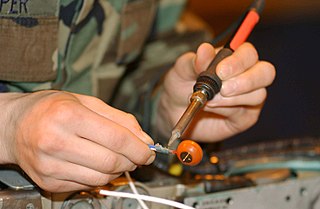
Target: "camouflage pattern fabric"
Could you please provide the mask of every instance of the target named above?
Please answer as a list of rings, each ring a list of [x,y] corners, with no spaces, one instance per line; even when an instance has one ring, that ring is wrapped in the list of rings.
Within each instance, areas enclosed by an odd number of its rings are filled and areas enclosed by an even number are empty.
[[[0,0],[0,55],[1,59],[0,64],[0,80],[8,81],[29,82],[43,82],[53,80],[56,76],[56,71],[53,67],[53,56],[57,46],[58,18],[56,12],[57,1],[51,0]]]
[[[204,32],[177,33],[175,26],[187,0],[0,0],[0,79],[9,91],[28,92],[49,89],[56,89],[97,96],[106,102],[120,109],[135,114],[145,130],[158,139],[162,138],[156,131],[154,120],[157,104],[157,96],[161,89],[160,84],[162,76],[171,66],[179,55],[189,50],[195,50],[200,42],[209,40],[208,34]]]
[[[98,96],[99,91],[98,81],[100,77],[109,77],[114,81],[122,75],[127,64],[136,59],[143,49],[146,41],[152,31],[159,34],[172,30],[183,7],[185,0],[93,0],[0,0],[0,40],[1,54],[0,75],[0,80],[6,81],[11,91],[22,91],[27,92],[45,89],[58,89]],[[101,70],[102,61],[107,68]],[[113,90],[108,88],[108,92]]]

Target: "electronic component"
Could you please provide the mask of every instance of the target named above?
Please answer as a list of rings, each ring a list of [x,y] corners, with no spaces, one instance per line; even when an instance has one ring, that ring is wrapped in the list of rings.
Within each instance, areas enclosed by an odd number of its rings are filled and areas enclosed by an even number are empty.
[[[154,145],[148,145],[150,149],[156,152],[164,154],[176,154],[181,163],[185,165],[193,166],[199,164],[202,159],[203,155],[203,153],[202,149],[199,144],[191,140],[183,140],[179,145],[176,150],[172,150],[164,147],[158,143]]]
[[[201,161],[203,156],[203,152],[202,149],[199,144],[191,140],[183,140],[178,146],[176,152],[176,154],[178,158],[180,161],[181,162],[186,165],[193,166],[199,164]]]
[[[175,154],[175,151],[164,147],[158,143],[154,145],[149,144],[148,147],[152,150],[159,153],[166,154]]]
[[[257,208],[270,209],[274,208],[289,209],[320,209],[320,138],[302,138],[296,139],[276,140],[243,146],[208,154],[212,157],[214,156],[220,160],[207,161],[193,167],[192,171],[185,171],[184,175],[178,178],[169,175],[163,172],[156,172],[154,177],[144,182],[134,179],[133,181],[139,194],[180,202],[191,207],[211,209],[216,208],[234,209]],[[106,196],[99,194],[99,191],[104,190],[133,194],[127,178],[121,177],[104,186],[87,191],[53,194],[43,192],[17,172],[13,170],[9,172],[3,168],[0,174],[0,180],[2,184],[0,191],[0,209],[23,208],[54,209],[72,209],[81,208],[104,209],[136,209],[141,208],[137,200],[128,196]],[[163,205],[161,201],[156,202],[144,201],[150,209],[171,209],[174,207]],[[217,166],[221,167],[220,171],[213,169]],[[151,175],[147,171],[145,175]]]

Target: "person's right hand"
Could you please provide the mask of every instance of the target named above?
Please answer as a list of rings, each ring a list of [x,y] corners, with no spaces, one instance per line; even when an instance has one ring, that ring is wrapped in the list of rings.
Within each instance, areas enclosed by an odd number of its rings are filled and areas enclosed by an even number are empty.
[[[77,94],[55,91],[41,91],[36,93],[24,94],[0,94],[0,98],[9,99],[0,101],[0,106],[5,105],[5,113],[1,113],[0,139],[1,146],[0,163],[11,163],[18,164],[38,186],[47,191],[54,192],[63,192],[90,188],[90,187],[104,185],[120,175],[125,171],[132,171],[139,165],[151,164],[155,156],[154,152],[149,149],[147,144],[153,144],[152,139],[142,131],[134,116],[113,108],[96,98]]]

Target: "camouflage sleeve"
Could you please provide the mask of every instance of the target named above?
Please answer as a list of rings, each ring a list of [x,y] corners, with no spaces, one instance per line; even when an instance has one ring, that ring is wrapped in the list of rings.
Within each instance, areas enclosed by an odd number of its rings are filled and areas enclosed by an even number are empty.
[[[144,53],[139,62],[131,66],[123,78],[121,85],[114,95],[112,102],[114,106],[127,112],[134,114],[140,123],[144,131],[150,134],[155,141],[155,143],[166,144],[168,140],[166,137],[158,132],[156,121],[158,101],[160,97],[162,89],[162,79],[167,71],[172,67],[177,57],[183,53],[189,51],[195,51],[199,44],[204,41],[208,41],[210,36],[206,31],[191,31],[193,32],[177,33],[173,32],[160,39],[150,42],[146,47]],[[159,156],[164,159],[157,158],[155,162],[156,166],[160,167],[164,170],[168,170],[169,163],[166,161],[170,160],[164,156]]]
[[[112,105],[127,112],[134,114],[140,123],[144,131],[150,134],[156,143],[166,145],[168,140],[167,137],[170,133],[164,135],[158,132],[156,121],[158,104],[162,90],[162,81],[165,74],[174,64],[177,58],[182,54],[188,51],[195,51],[199,44],[205,41],[210,41],[212,33],[208,30],[203,28],[199,29],[185,30],[181,31],[177,24],[185,5],[186,0],[162,0],[158,6],[155,20],[153,28],[151,32],[151,38],[143,48],[143,52],[139,58],[128,66],[125,73],[119,80],[118,85],[113,94],[110,101]],[[158,155],[154,163],[155,166],[163,170],[168,171],[172,159],[167,156],[162,155]]]
[[[188,51],[195,51],[199,44],[204,41],[208,41],[210,36],[206,31],[193,31],[192,32],[178,33],[173,32],[160,39],[150,42],[145,49],[143,55],[138,63],[132,65],[130,69],[129,67],[122,80],[121,85],[112,98],[112,104],[121,109],[134,114],[140,122],[144,130],[148,132],[154,139],[159,140],[158,142],[165,142],[169,139],[164,139],[157,131],[155,120],[158,101],[162,88],[162,79],[165,74],[173,65],[176,59],[182,54]]]

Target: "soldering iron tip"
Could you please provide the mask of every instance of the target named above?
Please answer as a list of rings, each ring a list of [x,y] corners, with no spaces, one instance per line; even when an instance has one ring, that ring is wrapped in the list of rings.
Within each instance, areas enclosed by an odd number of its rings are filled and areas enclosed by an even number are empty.
[[[170,138],[168,143],[168,147],[170,147],[173,143],[175,141],[179,138],[179,134],[177,133],[173,133]]]

